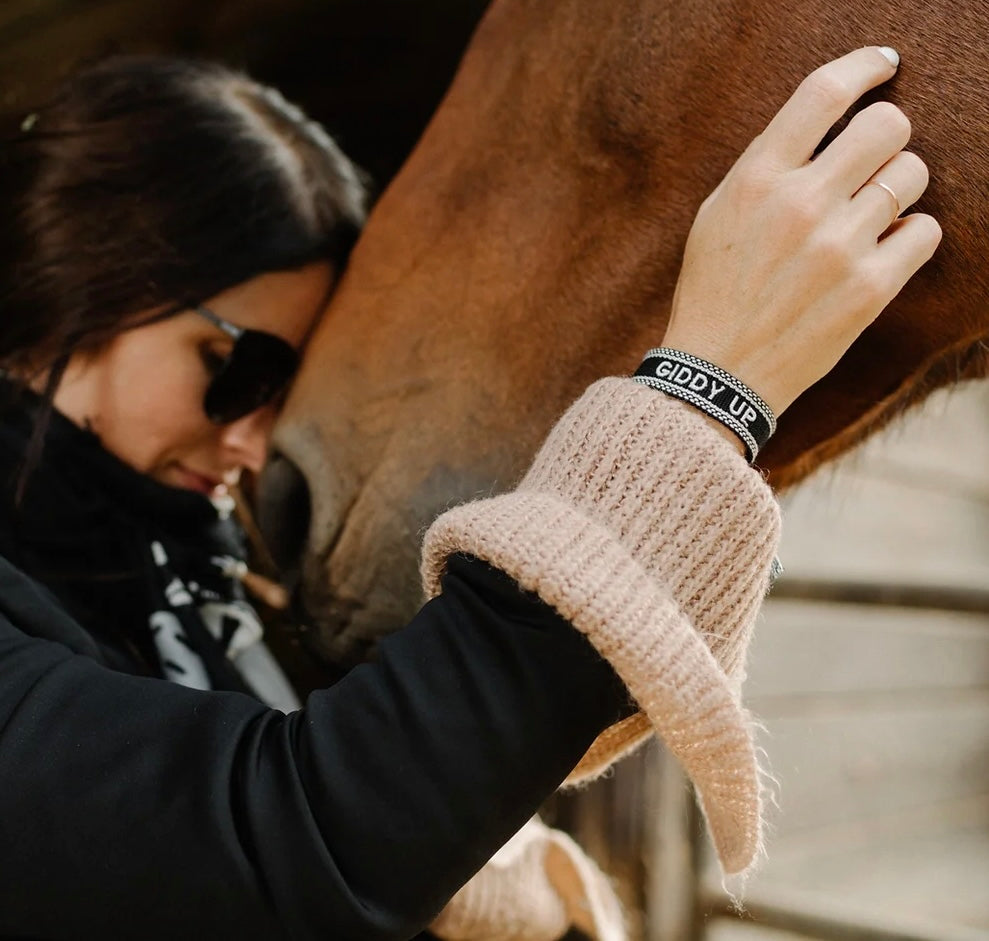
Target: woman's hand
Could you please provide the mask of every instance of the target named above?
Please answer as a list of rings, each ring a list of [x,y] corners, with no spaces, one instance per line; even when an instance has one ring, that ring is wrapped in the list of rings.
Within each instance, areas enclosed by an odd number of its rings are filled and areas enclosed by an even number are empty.
[[[702,205],[690,233],[664,344],[719,364],[759,393],[778,415],[804,390],[823,376],[936,249],[942,230],[932,216],[916,213],[899,220],[898,214],[919,199],[929,181],[927,168],[917,155],[904,151],[911,131],[908,119],[890,102],[878,102],[861,111],[817,157],[810,159],[829,129],[862,94],[892,77],[896,67],[878,47],[865,47],[827,64],[810,75]]]

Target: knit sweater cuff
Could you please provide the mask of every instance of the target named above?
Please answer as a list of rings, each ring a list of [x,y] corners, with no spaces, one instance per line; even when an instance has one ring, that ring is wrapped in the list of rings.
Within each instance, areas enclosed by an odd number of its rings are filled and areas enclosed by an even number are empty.
[[[581,928],[582,934],[600,941],[627,941],[628,935],[620,903],[607,877],[571,838],[533,818],[458,892],[430,927],[430,932],[447,941],[548,941],[563,937],[571,925]]]
[[[779,526],[778,507],[763,479],[691,408],[628,380],[607,379],[593,385],[557,423],[516,491],[449,510],[427,531],[423,551],[423,580],[428,593],[435,594],[448,557],[456,552],[474,555],[509,573],[523,588],[536,592],[585,634],[621,677],[643,712],[603,732],[568,780],[572,783],[595,775],[656,730],[694,782],[722,863],[729,873],[749,866],[760,846],[761,820],[758,773],[750,728],[738,697],[751,625],[766,589]]]

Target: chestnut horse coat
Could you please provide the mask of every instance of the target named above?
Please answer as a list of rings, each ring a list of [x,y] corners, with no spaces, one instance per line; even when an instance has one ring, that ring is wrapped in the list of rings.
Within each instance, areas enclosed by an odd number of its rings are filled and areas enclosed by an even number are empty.
[[[819,64],[860,45],[887,44],[899,49],[903,63],[896,78],[864,101],[886,97],[900,105],[914,123],[912,144],[931,169],[931,184],[919,208],[936,215],[946,234],[940,250],[830,374],[793,404],[759,461],[776,485],[788,485],[853,444],[938,385],[985,373],[989,315],[987,127],[989,63],[983,47],[989,4],[878,0],[870,4],[800,0],[781,6],[761,0],[496,0],[478,29],[451,88],[415,151],[378,204],[317,334],[276,433],[276,456],[265,482],[261,513],[283,554],[295,552],[305,528],[284,523],[310,517],[301,557],[302,589],[321,656],[344,661],[360,658],[379,634],[400,626],[420,599],[416,562],[419,536],[432,517],[451,503],[510,487],[565,404],[597,376],[632,372],[645,350],[661,341],[687,232],[697,207],[803,77]]]

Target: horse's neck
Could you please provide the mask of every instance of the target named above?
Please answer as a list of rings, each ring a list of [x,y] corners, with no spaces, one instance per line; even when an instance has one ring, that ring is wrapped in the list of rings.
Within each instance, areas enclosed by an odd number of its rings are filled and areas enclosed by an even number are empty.
[[[639,353],[662,338],[684,240],[696,208],[804,73],[856,41],[875,41],[876,23],[894,0],[882,0],[876,8],[829,4],[827,16],[843,18],[841,35],[829,30],[822,3],[798,0],[783,11],[767,1],[744,4],[689,0],[677,4],[633,0],[498,0],[485,18],[446,99],[419,145],[372,217],[366,251],[357,250],[351,287],[417,337],[435,382],[458,352],[457,333],[469,333],[472,359],[508,400],[518,388],[538,393],[548,416],[597,374],[634,369]],[[942,337],[927,328],[935,273],[930,269],[879,328],[858,344],[857,360],[870,368],[840,370],[794,410],[765,454],[782,480],[839,450],[908,397],[930,354],[972,342],[955,326]],[[901,45],[920,85],[952,84],[889,19],[883,39]],[[913,109],[934,141],[944,115],[921,95]],[[946,228],[973,209],[944,200]],[[965,306],[960,279],[943,303]]]
[[[456,320],[484,333],[492,354],[512,343],[511,357],[526,356],[516,335],[550,319],[572,338],[594,336],[593,344],[557,345],[557,355],[579,364],[594,350],[589,376],[606,369],[634,368],[633,358],[662,337],[683,241],[696,206],[732,161],[735,151],[730,142],[720,142],[716,159],[707,133],[693,134],[683,110],[692,106],[667,91],[685,83],[677,65],[652,48],[645,33],[636,56],[650,61],[630,63],[624,16],[642,4],[597,4],[593,15],[605,32],[587,31],[578,2],[538,3],[510,1],[495,4],[478,33],[452,89],[414,153],[372,216],[370,252],[354,257],[361,288],[386,292],[397,304],[408,305],[410,292],[427,289],[441,321]],[[421,311],[414,301],[417,330],[422,331]],[[690,151],[702,148],[705,159],[693,159]],[[642,72],[647,72],[650,89],[642,88]],[[617,59],[627,67],[616,74]]]

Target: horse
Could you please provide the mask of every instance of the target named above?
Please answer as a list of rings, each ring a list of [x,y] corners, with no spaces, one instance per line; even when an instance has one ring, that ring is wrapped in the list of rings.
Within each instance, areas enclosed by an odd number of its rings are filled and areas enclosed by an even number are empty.
[[[271,461],[259,487],[259,515],[274,550],[297,572],[310,649],[325,662],[351,664],[372,655],[376,639],[404,624],[421,600],[417,569],[418,540],[425,526],[449,505],[511,487],[559,414],[595,377],[630,373],[663,336],[687,232],[698,206],[806,73],[858,45],[893,45],[903,60],[897,77],[861,102],[887,98],[903,108],[915,128],[910,147],[929,164],[932,180],[919,208],[935,214],[945,231],[941,248],[831,372],[788,409],[759,461],[774,487],[786,488],[860,441],[937,387],[987,373],[989,211],[987,62],[979,43],[989,11],[986,3],[796,0],[783,6],[763,0],[494,0],[480,23],[443,101],[409,159],[378,202],[312,341],[275,431]]]

